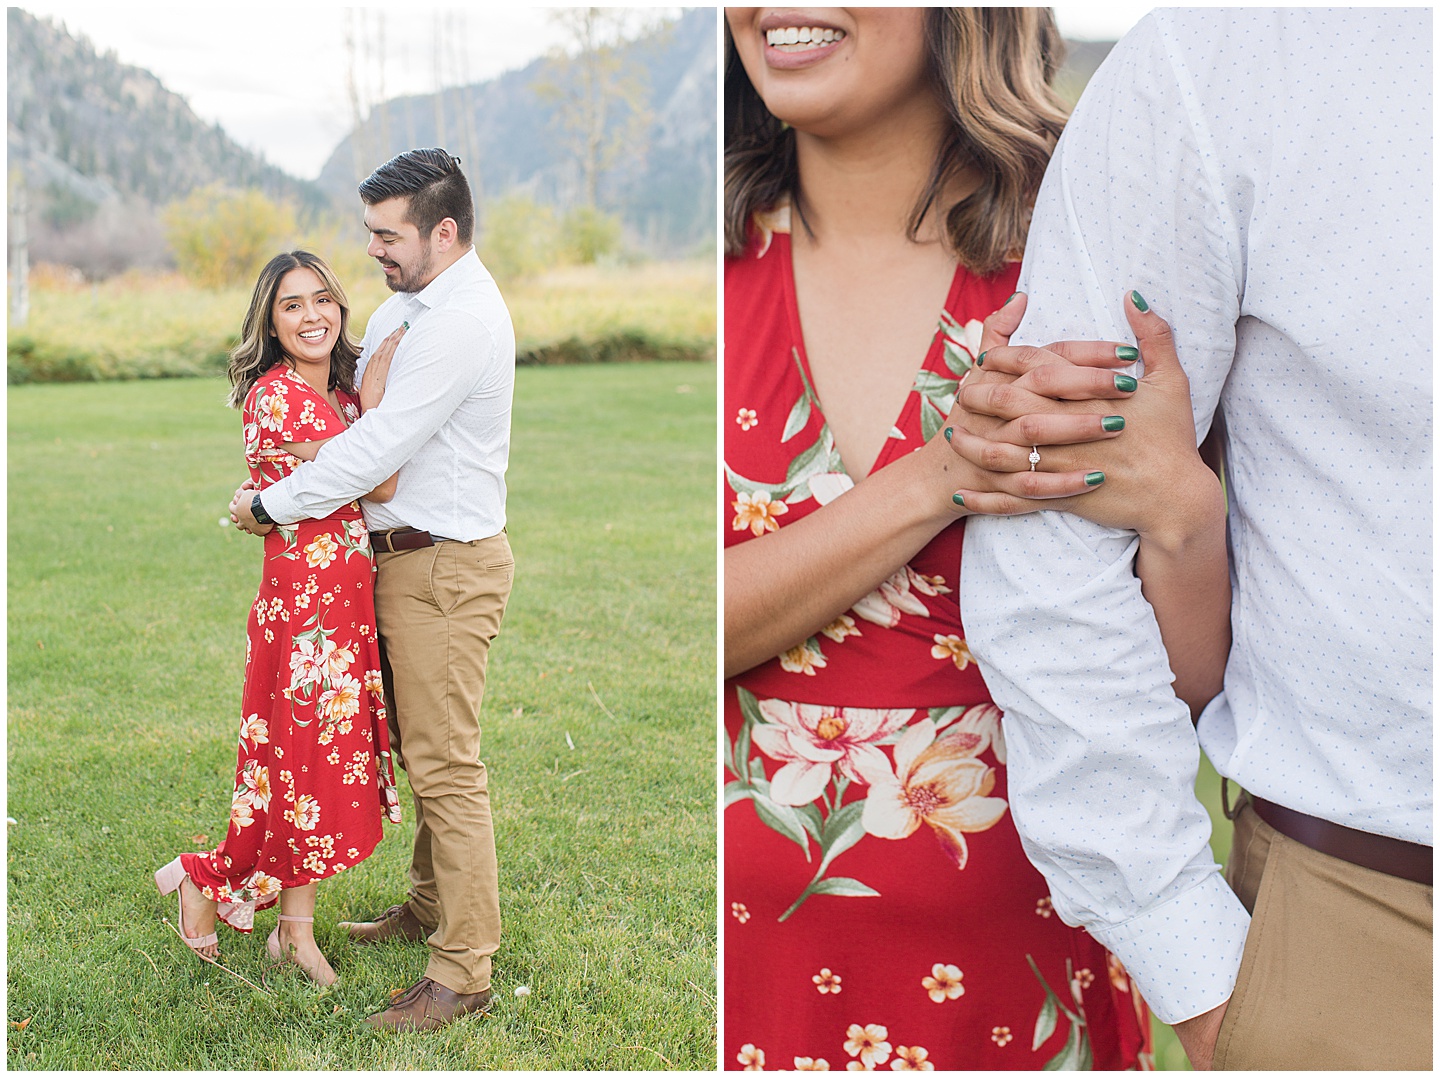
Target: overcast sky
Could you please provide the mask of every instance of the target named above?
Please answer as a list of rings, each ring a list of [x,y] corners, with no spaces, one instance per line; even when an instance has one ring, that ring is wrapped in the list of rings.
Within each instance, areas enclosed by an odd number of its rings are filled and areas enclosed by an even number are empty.
[[[121,62],[150,70],[170,90],[183,96],[202,119],[220,124],[233,139],[294,175],[312,180],[354,123],[347,85],[347,36],[353,40],[365,103],[400,95],[433,92],[439,86],[481,81],[520,67],[562,42],[562,35],[545,10],[525,3],[487,4],[468,10],[412,3],[386,8],[358,8],[298,1],[286,6],[229,2],[186,6],[22,0],[16,7],[63,22],[71,33],[86,36],[100,52],[113,51]],[[1054,8],[1066,36],[1090,39],[1118,39],[1152,6],[1147,4],[1071,3]],[[447,42],[437,65],[435,41]]]

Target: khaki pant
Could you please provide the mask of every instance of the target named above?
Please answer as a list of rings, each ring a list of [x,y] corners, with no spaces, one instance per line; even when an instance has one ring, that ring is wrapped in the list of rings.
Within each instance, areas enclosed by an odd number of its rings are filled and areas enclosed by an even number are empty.
[[[1236,811],[1234,842],[1225,876],[1253,917],[1234,993],[1219,1032],[1214,1059],[1215,1069],[1340,1069],[1355,1070],[1432,1068],[1432,888],[1354,865],[1314,851],[1280,833],[1260,819],[1245,796]]]
[[[484,692],[489,645],[498,633],[513,579],[513,557],[505,533],[471,543],[443,542],[432,547],[377,555],[375,599],[392,748],[406,771],[414,797],[416,833],[407,904],[430,932],[426,976],[454,991],[469,994],[490,987],[491,956],[500,946],[498,878],[485,765],[479,760],[480,728],[478,717]]]

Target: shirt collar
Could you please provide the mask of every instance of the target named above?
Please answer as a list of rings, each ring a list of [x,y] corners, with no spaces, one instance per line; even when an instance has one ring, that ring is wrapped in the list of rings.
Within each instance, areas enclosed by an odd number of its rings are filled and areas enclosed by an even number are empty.
[[[481,265],[473,245],[469,250],[450,266],[445,269],[420,291],[410,295],[428,308],[432,309],[439,305],[453,293],[455,289],[468,280],[479,270]]]

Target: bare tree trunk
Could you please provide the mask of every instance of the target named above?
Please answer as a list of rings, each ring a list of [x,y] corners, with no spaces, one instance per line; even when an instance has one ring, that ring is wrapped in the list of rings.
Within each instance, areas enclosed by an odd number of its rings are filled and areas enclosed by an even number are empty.
[[[29,271],[27,222],[28,202],[26,186],[23,173],[18,167],[10,171],[9,271],[11,286],[10,325],[23,326],[28,319],[29,303],[28,277]]]
[[[360,182],[374,168],[368,149],[368,141],[365,129],[366,111],[362,96],[361,85],[362,74],[359,42],[357,38],[356,23],[363,18],[363,13],[353,8],[346,10],[345,42],[347,94],[351,111],[353,129],[352,136],[353,174],[355,182]],[[363,35],[363,25],[360,30]]]
[[[445,113],[444,108],[444,80],[442,71],[444,30],[442,13],[437,11],[433,19],[433,55],[432,68],[435,78],[436,146],[444,148],[446,144]]]

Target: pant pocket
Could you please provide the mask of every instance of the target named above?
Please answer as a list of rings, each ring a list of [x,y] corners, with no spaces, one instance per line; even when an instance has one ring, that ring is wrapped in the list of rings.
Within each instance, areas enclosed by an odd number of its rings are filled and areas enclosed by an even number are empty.
[[[1275,913],[1281,859],[1286,856],[1286,840],[1276,834],[1269,845],[1234,990],[1218,1033],[1213,1060],[1214,1069],[1246,1069],[1252,1065],[1245,1061],[1245,1047],[1252,1037],[1265,1035],[1263,1011],[1267,1000],[1267,986],[1274,983],[1272,949],[1267,947],[1267,924]]]

